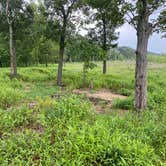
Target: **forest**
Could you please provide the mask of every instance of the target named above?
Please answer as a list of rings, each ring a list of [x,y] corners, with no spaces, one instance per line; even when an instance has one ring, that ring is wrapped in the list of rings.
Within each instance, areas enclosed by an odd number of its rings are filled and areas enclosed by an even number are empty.
[[[162,41],[166,41],[166,0],[82,0],[0,0],[0,165],[7,166],[75,166],[166,166],[166,53],[155,53],[148,49],[150,37],[154,34],[159,34]],[[119,45],[120,29],[125,23],[135,29],[137,42],[136,49]],[[125,40],[129,40],[130,30]],[[157,41],[154,45],[161,45]]]

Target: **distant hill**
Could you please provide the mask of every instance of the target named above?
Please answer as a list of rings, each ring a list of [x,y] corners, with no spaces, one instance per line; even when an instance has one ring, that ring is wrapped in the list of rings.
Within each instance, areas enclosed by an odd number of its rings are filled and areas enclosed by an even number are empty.
[[[129,47],[123,46],[122,47],[118,47],[110,50],[109,54],[108,58],[109,56],[109,59],[116,60],[133,59],[137,58],[136,57],[135,53],[135,49]],[[156,56],[160,56],[161,54],[156,53],[152,52],[148,52],[148,55]]]
[[[135,59],[135,50],[131,48],[127,47],[119,47],[111,49],[110,50],[108,54],[108,59],[115,60],[120,60],[131,59]]]
[[[117,50],[127,59],[135,59],[135,50],[129,47],[118,47]]]

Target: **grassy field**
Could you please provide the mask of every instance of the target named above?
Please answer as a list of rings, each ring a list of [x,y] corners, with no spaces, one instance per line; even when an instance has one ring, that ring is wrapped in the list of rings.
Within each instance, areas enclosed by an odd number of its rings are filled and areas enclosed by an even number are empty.
[[[66,63],[64,66],[64,75],[63,80],[64,86],[62,89],[56,86],[56,79],[57,65],[51,65],[47,68],[42,66],[23,68],[18,68],[19,78],[10,80],[9,75],[9,68],[0,69],[0,165],[64,165],[71,166],[88,165],[134,166],[151,166],[153,165],[162,166],[166,165],[166,62],[162,60],[157,62],[150,62],[148,68],[148,109],[139,115],[133,111],[134,84],[134,61],[116,61],[108,63],[108,73],[105,75],[101,74],[102,64],[98,63],[96,68],[88,72],[86,87],[87,88],[93,83],[94,92],[100,89],[107,89],[115,93],[127,96],[127,98],[122,100],[114,100],[111,108],[104,113],[100,114],[95,112],[92,102],[83,95],[77,95],[72,93],[73,89],[83,88],[82,79],[82,63]],[[123,115],[119,115],[119,111],[127,110]]]

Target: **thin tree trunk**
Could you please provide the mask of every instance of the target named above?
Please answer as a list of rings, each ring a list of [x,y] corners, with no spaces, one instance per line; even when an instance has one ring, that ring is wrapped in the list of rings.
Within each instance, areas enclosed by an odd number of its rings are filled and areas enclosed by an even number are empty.
[[[16,42],[17,41],[13,40],[13,54],[14,52],[13,56],[14,55],[13,59],[14,71],[14,76],[17,76],[17,66],[16,53]]]
[[[87,86],[86,85],[86,72],[85,63],[83,66],[83,87]]]
[[[106,34],[106,22],[103,16],[102,21],[103,21],[103,49],[105,51],[105,55],[107,50],[107,46],[106,45],[107,43],[106,42],[107,42],[107,39],[106,38],[107,38],[107,34]],[[104,57],[104,60],[103,60],[103,74],[106,74],[107,71],[107,63],[106,63],[106,57]],[[106,56],[106,55],[105,56]]]
[[[16,56],[15,43],[13,41],[13,29],[12,24],[9,24],[9,39],[10,37],[9,41],[10,53],[10,60],[11,72],[11,76],[15,76],[13,77],[17,76],[17,71]]]
[[[64,49],[64,45],[62,44],[60,44],[59,57],[58,70],[57,83],[58,86],[61,86],[62,84],[62,77],[63,63]]]
[[[57,83],[58,86],[62,86],[62,78],[63,64],[64,54],[65,44],[66,32],[66,28],[67,20],[65,16],[64,15],[63,26],[60,38],[60,42],[59,46],[60,44],[59,51],[59,57],[58,68]]]
[[[0,62],[0,67],[3,67],[1,60]]]
[[[106,60],[103,60],[103,74],[106,74],[107,70],[107,64]]]
[[[48,61],[47,56],[46,54],[45,61],[45,66],[48,67]]]

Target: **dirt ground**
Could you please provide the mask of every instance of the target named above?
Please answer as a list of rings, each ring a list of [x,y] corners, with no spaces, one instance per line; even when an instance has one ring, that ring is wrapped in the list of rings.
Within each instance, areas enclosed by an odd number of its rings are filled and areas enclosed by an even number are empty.
[[[93,104],[96,111],[96,112],[101,113],[105,113],[106,111],[111,109],[112,107],[112,101],[116,99],[125,99],[128,97],[118,94],[112,93],[110,90],[106,89],[102,89],[98,91],[94,92],[92,92],[88,89],[75,89],[73,92],[73,93],[78,94],[82,94],[86,95],[87,99],[88,97],[89,99]],[[126,110],[121,110],[122,112],[126,112]]]
[[[94,98],[103,100],[107,101],[111,101],[115,99],[126,99],[126,96],[125,96],[118,94],[113,93],[110,91],[106,89],[102,89],[93,93],[94,92],[91,92],[87,89],[81,90],[83,89],[77,89],[73,91],[74,93],[79,94],[84,94],[89,98]]]

